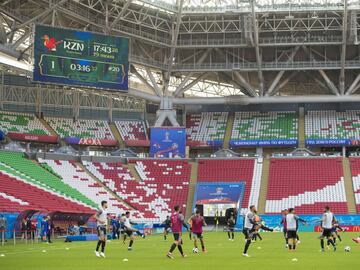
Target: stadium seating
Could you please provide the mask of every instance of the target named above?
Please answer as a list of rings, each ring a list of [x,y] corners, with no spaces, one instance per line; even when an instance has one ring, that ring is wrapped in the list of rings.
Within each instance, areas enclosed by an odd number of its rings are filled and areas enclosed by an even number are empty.
[[[298,120],[295,112],[287,112],[236,112],[232,131],[231,140],[274,140],[278,139],[287,140],[292,140],[297,139],[298,135]]]
[[[198,173],[198,182],[245,182],[245,188],[244,195],[241,207],[243,212],[250,205],[258,205],[259,194],[261,182],[262,164],[262,159],[221,159],[217,160],[211,159],[205,159],[203,160],[199,160]]]
[[[344,214],[348,213],[343,175],[342,162],[341,158],[272,158],[270,161],[270,168],[268,182],[268,187],[265,212],[270,214],[275,213],[280,213],[283,209],[294,207],[298,214],[307,214],[322,213],[324,205],[329,205],[334,213],[340,213]]]
[[[360,111],[351,111],[337,112],[333,110],[328,110],[324,111],[308,111],[305,118],[305,131],[306,139],[360,139]]]
[[[86,120],[82,119],[75,121],[69,118],[62,118],[46,117],[45,119],[49,124],[62,138],[69,137],[87,138],[110,139],[114,140],[114,136],[111,131],[109,125],[106,121],[98,120]]]
[[[350,165],[354,192],[356,205],[357,213],[360,213],[360,158],[350,157]]]
[[[67,199],[58,195],[45,190],[23,180],[17,177],[12,176],[3,171],[4,167],[0,165],[0,212],[18,212],[31,209],[34,210],[38,210],[48,212],[56,211],[74,213],[92,213],[95,211],[90,208]]]
[[[94,208],[98,207],[96,203],[86,197],[78,191],[69,186],[56,176],[39,166],[32,161],[24,158],[22,153],[2,151],[0,151],[0,165],[2,165],[2,171],[17,177],[37,186],[53,192],[72,200]]]
[[[187,140],[191,141],[195,141],[204,142],[218,140],[223,142],[226,128],[228,113],[226,112],[206,112],[199,114],[188,114],[186,117],[186,124]]]
[[[131,144],[131,145],[135,146],[138,141],[140,145],[144,144],[144,142],[149,141],[149,139],[147,135],[145,123],[143,121],[135,120],[124,120],[122,121],[115,121],[115,124],[123,140],[127,145]]]
[[[185,211],[191,167],[186,161],[164,160],[142,160],[140,161],[135,161],[135,167],[142,181],[137,182],[128,169],[124,167],[121,163],[110,163],[84,162],[84,164],[95,176],[101,180],[111,189],[115,192],[127,203],[134,208],[141,212],[146,220],[156,222],[163,221],[167,215],[171,214],[172,208],[175,204],[182,205]]]
[[[30,114],[23,113],[11,112],[0,111],[0,130],[2,130],[6,133],[10,132],[19,133],[23,133],[37,135],[50,135],[50,133],[42,123],[34,115]]]
[[[109,213],[114,214],[119,214],[124,212],[130,210],[126,205],[113,196],[110,192],[97,182],[91,177],[78,165],[74,161],[58,160],[49,160],[39,159],[39,162],[47,164],[54,172],[61,176],[62,180],[67,184],[80,192],[100,206],[102,200],[106,200],[108,203],[108,207]]]

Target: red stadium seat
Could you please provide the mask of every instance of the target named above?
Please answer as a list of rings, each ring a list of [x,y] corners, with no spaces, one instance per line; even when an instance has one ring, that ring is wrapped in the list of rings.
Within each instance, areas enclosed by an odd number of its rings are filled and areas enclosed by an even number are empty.
[[[268,182],[268,187],[265,212],[269,214],[280,213],[284,208],[294,207],[298,214],[310,214],[321,213],[325,205],[329,205],[334,213],[339,213],[344,214],[348,213],[343,175],[342,162],[341,158],[272,158],[270,162],[270,168]]]

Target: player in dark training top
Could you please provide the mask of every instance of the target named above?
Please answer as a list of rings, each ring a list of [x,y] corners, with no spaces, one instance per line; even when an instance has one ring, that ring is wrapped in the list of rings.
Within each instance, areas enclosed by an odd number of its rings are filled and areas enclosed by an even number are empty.
[[[182,241],[181,237],[182,233],[182,228],[183,224],[188,230],[188,226],[184,223],[184,217],[180,212],[180,208],[177,204],[174,208],[174,212],[171,216],[171,228],[173,233],[174,239],[174,241],[170,248],[169,252],[167,253],[167,257],[171,259],[175,258],[171,255],[177,246],[182,257],[186,257],[186,256],[183,251],[182,246]]]
[[[169,232],[171,228],[171,221],[169,216],[167,216],[165,221],[163,222],[164,228],[163,237],[164,235],[164,240],[168,239],[167,238],[167,235]]]
[[[228,233],[227,231],[228,236],[228,240],[230,241],[234,241],[234,230],[236,223],[236,219],[233,212],[232,214],[231,212],[229,219],[228,218],[227,223]]]

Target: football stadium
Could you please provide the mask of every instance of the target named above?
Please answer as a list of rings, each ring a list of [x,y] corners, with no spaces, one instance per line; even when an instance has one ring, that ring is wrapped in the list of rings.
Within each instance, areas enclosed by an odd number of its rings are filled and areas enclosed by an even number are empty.
[[[359,269],[360,260],[360,0],[0,0],[0,270],[70,270],[127,269],[131,270],[194,269],[259,269],[268,270],[289,269],[314,270]]]

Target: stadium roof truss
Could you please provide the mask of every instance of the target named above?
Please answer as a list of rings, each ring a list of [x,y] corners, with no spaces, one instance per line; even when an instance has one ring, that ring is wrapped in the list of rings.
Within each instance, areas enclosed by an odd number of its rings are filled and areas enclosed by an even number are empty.
[[[345,101],[360,89],[360,0],[178,0],[37,0],[3,0],[0,5],[0,56],[14,57],[27,65],[32,65],[32,26],[37,23],[131,37],[130,58],[130,85],[129,94],[156,102],[163,100],[163,96],[170,96],[175,103],[182,104],[235,102],[243,103],[276,101],[276,99],[311,95],[333,97]]]

